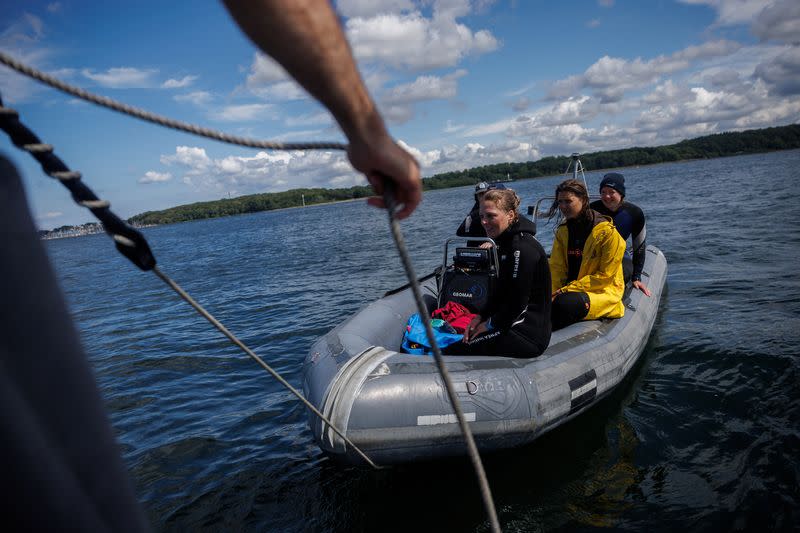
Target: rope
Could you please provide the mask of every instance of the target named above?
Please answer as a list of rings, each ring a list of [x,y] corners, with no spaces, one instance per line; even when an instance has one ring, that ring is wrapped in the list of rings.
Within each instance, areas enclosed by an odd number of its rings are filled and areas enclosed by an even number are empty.
[[[381,469],[372,460],[326,417],[297,390],[282,377],[278,372],[274,370],[212,315],[198,303],[176,283],[155,266],[153,271],[160,278],[184,300],[188,303],[201,315],[205,318],[217,329],[261,366],[317,416],[327,424],[348,444],[362,457],[366,463],[376,469]]]
[[[151,270],[215,327],[255,360],[355,449],[366,462],[377,469],[376,465],[320,412],[276,372],[159,269],[144,237],[111,212],[109,202],[98,199],[91,190],[80,182],[80,173],[71,171],[52,152],[52,146],[42,144],[37,137],[19,122],[17,112],[3,107],[0,98],[0,123],[11,137],[14,144],[28,151],[39,161],[47,174],[57,179],[71,191],[76,202],[91,210],[114,240],[117,249],[143,270]],[[248,147],[278,150],[330,149],[347,150],[347,145],[340,143],[285,143],[255,140],[231,135],[167,118],[75,87],[20,62],[0,51],[0,62],[22,74],[38,80],[56,89],[101,106],[159,125],[227,143]],[[492,531],[501,531],[487,478],[475,442],[463,413],[429,321],[425,320],[426,333],[432,346],[436,363],[466,442],[468,453],[477,475],[482,498],[489,518]],[[419,285],[395,215],[396,206],[392,181],[384,180],[384,195],[391,231],[412,290],[420,316],[427,316]],[[7,123],[26,135],[16,135],[28,141],[20,144],[6,127]],[[145,258],[137,258],[131,251],[145,249]]]
[[[173,129],[231,144],[254,148],[278,150],[347,150],[347,144],[332,142],[316,142],[286,143],[253,139],[231,135],[207,128],[175,120],[119,102],[107,97],[96,95],[77,87],[68,84],[56,78],[18,61],[0,50],[0,62],[20,73],[44,83],[49,86],[76,97],[133,117]]]
[[[467,423],[447,369],[444,363],[442,355],[429,320],[423,320],[427,336],[432,348],[436,365],[445,385],[446,390],[466,443],[469,456],[475,470],[485,508],[490,520],[492,531],[497,533],[501,531],[489,485],[473,436]],[[423,300],[417,276],[411,263],[401,230],[395,216],[396,204],[394,196],[393,183],[384,178],[384,197],[389,219],[390,229],[407,276],[410,281],[419,316],[426,317],[428,313]]]
[[[73,199],[77,204],[89,209],[102,224],[105,230],[114,240],[117,250],[143,271],[148,271],[155,267],[156,261],[146,240],[141,233],[129,225],[110,210],[110,202],[101,199],[82,181],[80,172],[70,170],[64,162],[55,154],[51,145],[42,143],[38,137],[20,121],[17,111],[3,106],[2,98],[0,96],[0,129],[5,131],[14,145],[32,155],[40,164],[44,173],[56,179],[70,191]]]
[[[376,469],[380,468],[331,422],[282,377],[218,321],[175,282],[160,270],[146,240],[141,233],[131,227],[111,211],[109,202],[98,198],[91,189],[82,182],[80,172],[71,171],[54,153],[51,145],[42,144],[37,136],[23,124],[19,120],[17,111],[4,107],[0,97],[0,129],[4,130],[16,146],[30,153],[41,165],[46,174],[59,180],[71,192],[75,202],[89,209],[102,223],[106,232],[113,238],[117,249],[143,271],[151,270],[202,316],[265,369],[317,416],[324,421],[340,436],[371,466]]]

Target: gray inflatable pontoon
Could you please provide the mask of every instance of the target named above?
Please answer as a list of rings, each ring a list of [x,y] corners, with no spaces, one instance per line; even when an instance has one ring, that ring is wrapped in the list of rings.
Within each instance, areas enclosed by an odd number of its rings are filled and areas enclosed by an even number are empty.
[[[304,362],[304,395],[378,465],[466,454],[465,444],[433,357],[399,353],[405,322],[416,310],[411,288],[371,303],[317,341]],[[529,359],[482,356],[444,356],[446,364],[478,448],[483,451],[515,447],[529,442],[585,411],[613,390],[623,380],[643,352],[655,321],[667,274],[667,261],[659,249],[648,245],[642,280],[653,293],[649,298],[638,290],[626,290],[624,318],[581,322],[553,333],[548,349],[540,357]],[[327,454],[354,464],[363,460],[329,427],[311,414],[310,425],[316,442]],[[422,287],[428,307],[435,308],[437,285],[435,279],[428,279]]]

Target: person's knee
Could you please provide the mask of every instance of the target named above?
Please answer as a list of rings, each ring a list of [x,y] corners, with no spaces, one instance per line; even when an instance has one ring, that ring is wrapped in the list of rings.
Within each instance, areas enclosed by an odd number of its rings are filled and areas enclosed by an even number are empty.
[[[551,322],[553,330],[557,330],[579,321],[586,317],[590,308],[590,300],[587,294],[582,292],[566,292],[558,295],[553,301],[551,305]]]

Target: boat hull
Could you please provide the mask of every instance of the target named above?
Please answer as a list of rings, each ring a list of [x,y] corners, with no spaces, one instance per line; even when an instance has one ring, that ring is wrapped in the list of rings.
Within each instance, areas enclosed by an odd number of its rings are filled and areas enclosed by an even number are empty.
[[[410,289],[371,303],[314,343],[304,363],[304,395],[378,465],[466,454],[466,447],[443,383],[432,357],[399,353],[404,323],[416,309]],[[524,445],[581,413],[608,394],[623,380],[643,352],[654,324],[666,279],[667,265],[663,252],[649,245],[642,280],[652,292],[651,298],[637,290],[629,291],[624,298],[626,309],[624,318],[580,322],[553,333],[548,349],[538,358],[522,359],[492,356],[445,356],[445,363],[479,450],[488,451]],[[314,438],[323,451],[346,462],[359,463],[363,461],[329,426],[310,413],[310,425]],[[429,308],[435,305],[436,285],[432,278],[422,285],[424,297]]]

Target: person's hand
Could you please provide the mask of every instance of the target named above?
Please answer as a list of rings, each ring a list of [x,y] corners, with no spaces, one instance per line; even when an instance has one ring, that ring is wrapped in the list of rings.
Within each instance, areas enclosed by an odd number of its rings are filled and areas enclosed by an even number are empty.
[[[649,289],[640,281],[634,281],[632,284],[634,288],[641,290],[646,296],[650,297],[651,293]]]
[[[485,249],[491,249],[493,245],[491,242],[485,241],[480,244],[479,247]]]
[[[486,323],[486,321],[482,321],[480,316],[474,317],[465,331],[464,336],[464,342],[471,342],[474,338],[488,330]]]
[[[380,132],[372,138],[350,139],[350,144],[348,148],[348,156],[352,165],[366,176],[377,196],[368,198],[368,204],[380,208],[386,208],[383,197],[384,187],[384,179],[388,179],[395,183],[395,197],[397,204],[402,206],[397,215],[399,219],[405,218],[411,214],[421,201],[422,193],[422,183],[420,177],[419,167],[415,159],[384,132]]]

